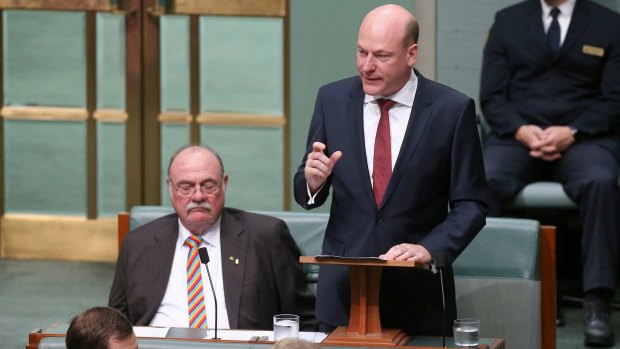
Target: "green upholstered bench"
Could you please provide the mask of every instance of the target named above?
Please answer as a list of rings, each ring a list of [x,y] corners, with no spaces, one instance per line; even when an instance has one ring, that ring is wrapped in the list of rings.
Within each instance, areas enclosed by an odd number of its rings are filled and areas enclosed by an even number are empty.
[[[487,218],[487,224],[473,241],[455,262],[454,267],[459,316],[475,317],[481,320],[481,336],[488,338],[504,338],[510,348],[541,348],[545,338],[555,344],[555,274],[551,281],[552,292],[542,293],[541,288],[541,228],[539,222],[532,220],[500,218]],[[287,224],[303,255],[320,255],[323,237],[329,215],[324,213],[259,211],[258,213],[274,216],[283,219]],[[137,206],[132,209],[130,214],[119,214],[119,242],[126,233],[163,215],[173,212],[171,207],[151,206]],[[305,264],[304,269],[309,286],[315,291],[318,277],[318,266]],[[544,304],[553,314],[547,314],[547,327],[543,322],[541,314]],[[547,261],[553,264],[550,268],[555,271],[554,257]],[[543,302],[544,297],[551,298]]]
[[[543,293],[541,273],[541,228],[538,221],[522,219],[488,218],[487,224],[474,240],[458,258],[453,265],[455,276],[458,312],[458,317],[471,317],[481,319],[480,336],[487,337],[504,338],[508,348],[541,348],[543,344],[543,299],[551,297],[546,303],[554,303],[554,293]],[[546,315],[547,328],[551,328],[555,343],[555,330],[553,320],[555,316],[552,304],[545,304],[551,307],[552,314]],[[550,263],[554,264],[554,259],[549,257]]]
[[[534,182],[529,184],[520,191],[515,198],[505,205],[508,208],[523,209],[537,208],[560,209],[576,209],[577,205],[564,191],[562,186],[559,182],[541,181],[539,182]]]

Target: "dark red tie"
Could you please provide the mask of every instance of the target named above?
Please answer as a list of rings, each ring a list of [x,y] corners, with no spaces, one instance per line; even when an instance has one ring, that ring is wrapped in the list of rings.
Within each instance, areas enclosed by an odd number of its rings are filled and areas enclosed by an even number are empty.
[[[377,207],[380,207],[383,198],[392,173],[391,148],[391,143],[389,117],[389,110],[396,102],[392,100],[384,99],[378,99],[377,102],[381,110],[381,114],[376,134],[374,151],[373,170],[373,189]]]

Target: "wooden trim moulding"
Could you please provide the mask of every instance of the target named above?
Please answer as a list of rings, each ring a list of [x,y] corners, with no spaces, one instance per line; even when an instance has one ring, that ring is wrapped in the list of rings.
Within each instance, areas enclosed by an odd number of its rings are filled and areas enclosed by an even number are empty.
[[[157,118],[158,122],[163,124],[168,123],[177,123],[188,124],[192,122],[192,116],[190,113],[184,112],[166,111],[168,112],[163,112],[159,114]]]
[[[172,5],[165,11],[169,14],[183,14],[206,15],[253,16],[276,17],[284,17],[286,14],[286,0],[263,0],[259,1],[253,0],[240,0],[232,1],[210,0],[203,0],[199,1],[193,0],[172,0]]]
[[[114,262],[118,256],[117,238],[117,222],[116,217],[100,217],[96,219],[89,219],[85,216],[79,216],[32,214],[6,213],[0,220],[0,238],[1,244],[0,257],[4,258],[27,259],[40,259]]]
[[[287,121],[284,127],[283,148],[284,154],[283,183],[283,207],[285,211],[290,211],[293,197],[291,191],[291,160],[291,126],[290,122],[291,114],[291,78],[290,74],[291,64],[291,58],[290,47],[291,49],[290,34],[291,27],[290,20],[290,14],[288,14],[289,4],[289,0],[287,0],[287,11],[286,15],[283,19],[283,64],[284,87],[283,91],[284,101],[284,111]]]
[[[128,118],[128,114],[126,111],[118,109],[99,109],[95,111],[93,116],[95,120],[102,122],[115,123],[122,123],[126,122]]]
[[[86,108],[89,115],[94,115],[97,103],[97,40],[96,13],[89,10],[86,14]],[[92,118],[88,118],[86,122],[87,127],[87,138],[86,142],[87,150],[87,215],[88,219],[96,219],[98,211],[97,187],[97,126],[96,121]]]
[[[117,9],[113,5],[111,0],[76,0],[72,1],[62,0],[0,0],[0,8],[5,9],[27,9],[54,10],[77,11],[101,11],[110,12]]]
[[[16,107],[14,106],[4,106],[0,111],[0,115],[6,119],[23,120],[52,121],[84,121],[88,119],[88,113],[86,108],[56,107],[45,107],[23,106]]]
[[[0,137],[3,141],[0,141],[0,218],[4,213],[4,138],[4,120],[0,116]],[[4,62],[0,60],[0,107],[4,106]],[[4,57],[4,47],[3,38],[4,34],[3,17],[3,12],[0,8],[0,57]],[[2,249],[2,243],[0,238],[0,252]],[[1,232],[1,225],[0,230]]]
[[[125,17],[125,106],[128,116],[125,126],[125,168],[126,192],[125,209],[138,205],[143,204],[144,183],[143,176],[144,172],[143,151],[144,137],[143,128],[144,92],[145,88],[142,83],[144,66],[142,49],[143,45],[143,16],[143,0],[127,0],[126,5],[131,11]]]
[[[275,127],[284,127],[287,123],[284,116],[249,114],[225,113],[200,113],[197,118],[197,122],[200,124],[219,125],[226,126]]]
[[[142,94],[139,100],[143,107],[141,116],[142,120],[141,130],[142,138],[142,152],[136,155],[141,156],[142,170],[141,183],[135,183],[142,186],[143,194],[140,204],[145,205],[161,205],[161,185],[162,181],[161,174],[161,151],[161,125],[158,121],[158,116],[161,112],[161,75],[160,70],[161,66],[160,37],[160,17],[153,16],[146,10],[155,7],[159,0],[141,0],[143,8],[142,27],[141,73]]]
[[[190,15],[189,27],[190,45],[189,50],[190,62],[189,66],[190,72],[190,115],[198,115],[200,111],[200,39],[200,33],[199,16],[195,15]],[[190,144],[200,144],[200,126],[194,118],[191,118],[192,121],[190,125]]]

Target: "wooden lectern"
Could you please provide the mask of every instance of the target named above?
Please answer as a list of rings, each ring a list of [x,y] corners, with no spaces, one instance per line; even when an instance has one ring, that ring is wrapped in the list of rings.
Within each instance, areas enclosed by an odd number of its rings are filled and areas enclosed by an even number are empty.
[[[319,256],[315,257],[301,256],[299,262],[309,264],[349,266],[349,274],[351,294],[351,307],[348,327],[339,326],[322,342],[328,345],[333,344],[358,345],[362,344],[393,345],[402,345],[410,339],[405,332],[399,329],[382,329],[381,324],[379,306],[379,301],[381,278],[383,267],[420,267],[414,261],[389,261],[376,258],[358,258],[331,256]]]

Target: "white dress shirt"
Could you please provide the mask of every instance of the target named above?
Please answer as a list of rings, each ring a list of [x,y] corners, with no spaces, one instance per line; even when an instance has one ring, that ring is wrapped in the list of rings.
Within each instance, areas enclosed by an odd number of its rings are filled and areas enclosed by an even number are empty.
[[[179,220],[179,230],[171,272],[163,299],[157,312],[149,326],[176,327],[189,327],[187,284],[187,257],[189,253],[189,247],[185,245],[185,241],[191,234]],[[220,246],[220,219],[202,235],[203,241],[199,247],[206,247],[210,258],[208,265],[217,298],[218,308],[218,329],[230,329],[225,301]],[[201,271],[202,277],[208,328],[215,328],[215,306],[212,292],[205,266],[201,262]]]
[[[389,111],[391,150],[391,161],[393,170],[401,148],[411,113],[417,89],[418,79],[416,75],[412,72],[409,80],[402,89],[392,96],[375,96],[365,95],[364,102],[363,116],[364,120],[364,138],[368,169],[372,185],[373,179],[374,151],[376,134],[381,113],[380,108],[376,100],[383,98],[392,100],[397,102]]]
[[[558,16],[558,21],[560,28],[560,46],[562,45],[566,36],[569,27],[576,1],[577,0],[569,0],[559,6],[557,6],[561,13]],[[550,13],[553,7],[548,5],[544,0],[540,0],[542,8],[542,17],[545,33],[547,33],[552,22],[553,18]]]

